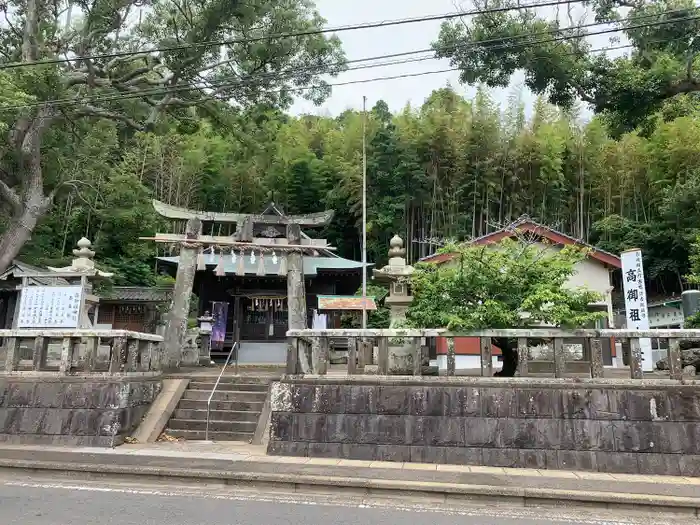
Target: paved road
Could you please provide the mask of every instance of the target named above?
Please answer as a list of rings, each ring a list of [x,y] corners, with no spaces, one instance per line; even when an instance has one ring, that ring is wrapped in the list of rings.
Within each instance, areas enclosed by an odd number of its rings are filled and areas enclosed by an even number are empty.
[[[407,523],[415,525],[669,525],[689,522],[681,519],[663,519],[658,516],[645,518],[623,518],[596,514],[568,513],[553,509],[522,509],[471,507],[448,507],[426,504],[422,506],[408,502],[404,505],[396,502],[364,502],[348,496],[329,498],[294,495],[268,495],[232,491],[222,486],[182,487],[154,486],[104,482],[67,481],[63,479],[0,478],[0,522],[4,525],[292,525],[395,525]]]

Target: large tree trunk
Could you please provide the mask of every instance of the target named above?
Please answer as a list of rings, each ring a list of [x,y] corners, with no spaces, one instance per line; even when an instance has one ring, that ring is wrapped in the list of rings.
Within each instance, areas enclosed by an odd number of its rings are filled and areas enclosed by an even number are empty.
[[[0,180],[0,197],[12,210],[12,219],[0,238],[0,272],[4,272],[9,267],[31,235],[39,220],[47,211],[53,201],[56,188],[48,197],[44,195],[41,148],[44,133],[54,121],[58,113],[52,105],[46,103],[36,109],[33,115],[26,115],[17,119],[9,132],[8,143],[15,152],[19,161],[20,177],[20,186],[11,189],[7,180]],[[29,63],[39,59],[40,12],[42,8],[42,0],[27,0],[25,8],[25,16],[22,39],[22,61]]]
[[[491,343],[501,349],[503,357],[503,365],[501,370],[494,373],[494,376],[501,377],[513,377],[516,375],[518,364],[517,340],[505,338],[493,338]]]
[[[25,207],[19,216],[13,217],[7,228],[0,238],[0,273],[4,272],[12,263],[19,253],[24,245],[31,237],[33,231],[37,224],[39,218],[46,210],[42,208],[27,208]]]
[[[0,198],[8,204],[13,211],[12,219],[0,238],[0,272],[4,272],[9,266],[29,239],[40,218],[47,212],[53,201],[57,186],[48,196],[44,195],[41,146],[44,132],[51,125],[57,113],[51,106],[45,105],[38,109],[34,118],[18,120],[10,134],[10,142],[15,148],[21,161],[20,175],[21,187],[15,189],[9,187],[5,181],[0,180]]]

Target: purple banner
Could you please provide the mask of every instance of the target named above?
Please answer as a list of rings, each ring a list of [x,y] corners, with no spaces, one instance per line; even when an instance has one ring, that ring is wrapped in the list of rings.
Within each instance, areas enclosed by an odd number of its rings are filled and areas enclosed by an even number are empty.
[[[211,347],[218,350],[222,349],[224,344],[226,333],[227,318],[229,303],[225,302],[212,302],[212,313],[213,321],[211,339]]]

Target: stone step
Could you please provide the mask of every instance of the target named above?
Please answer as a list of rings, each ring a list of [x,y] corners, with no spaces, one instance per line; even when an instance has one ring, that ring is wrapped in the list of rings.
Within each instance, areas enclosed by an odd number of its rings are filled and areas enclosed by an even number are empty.
[[[209,425],[210,431],[239,433],[254,433],[257,426],[257,422],[241,421],[228,421],[210,420]],[[168,423],[168,428],[175,430],[199,430],[204,431],[206,428],[206,420],[171,419]]]
[[[257,423],[261,412],[244,411],[210,410],[209,414],[210,422],[214,420],[221,421],[231,421],[252,422]],[[207,409],[182,409],[178,407],[174,412],[173,419],[186,420],[199,420],[206,421],[207,413]]]
[[[260,392],[267,392],[268,388],[268,384],[251,383],[225,382],[221,381],[215,391],[237,391]],[[208,382],[192,381],[187,387],[194,390],[205,390],[211,392],[214,388],[216,382]]]
[[[213,441],[239,441],[248,443],[252,440],[254,433],[246,433],[220,432],[212,431],[210,427],[209,439]],[[193,430],[167,429],[166,432],[169,436],[194,441],[201,441],[205,439],[205,430]]]
[[[234,391],[215,391],[211,400],[224,401],[251,402],[264,403],[267,395],[266,392]],[[197,390],[188,388],[184,393],[183,399],[190,400],[208,400],[211,394],[211,390]]]
[[[215,411],[225,411],[244,412],[248,411],[258,414],[262,412],[264,405],[264,401],[254,402],[222,401],[213,399],[210,406],[210,410]],[[202,400],[188,399],[182,398],[178,404],[177,409],[190,410],[202,410],[206,411],[207,407],[207,399]]]

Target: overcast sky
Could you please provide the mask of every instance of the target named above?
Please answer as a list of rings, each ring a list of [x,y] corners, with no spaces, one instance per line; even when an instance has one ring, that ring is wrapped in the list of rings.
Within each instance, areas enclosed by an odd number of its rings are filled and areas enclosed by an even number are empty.
[[[475,88],[459,84],[457,71],[437,74],[345,86],[333,86],[333,95],[320,107],[301,99],[291,108],[294,114],[306,113],[336,116],[348,108],[361,109],[363,95],[368,98],[368,108],[381,99],[387,102],[392,111],[399,111],[409,102],[414,106],[420,106],[433,90],[450,85],[469,99],[473,96]],[[351,0],[316,0],[317,7],[329,27],[360,24],[370,22],[443,14],[465,9],[474,9],[470,3],[455,4],[455,0]],[[381,28],[338,32],[348,59],[354,59],[429,48],[440,32],[440,20]],[[450,68],[449,60],[432,60],[345,72],[330,82],[345,82],[375,77],[417,73]],[[491,90],[491,95],[496,101],[504,105],[512,88]],[[535,97],[524,87],[523,98],[529,109]],[[511,82],[511,87],[522,86],[523,76],[518,74]],[[593,46],[607,46],[607,37],[598,37]]]

